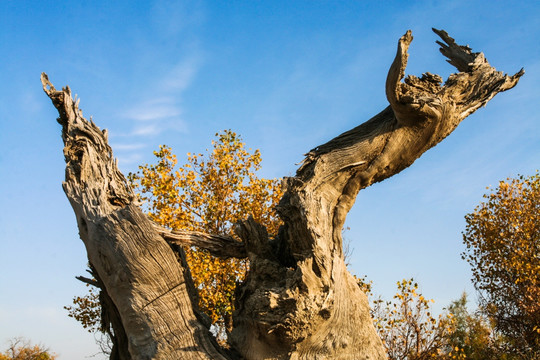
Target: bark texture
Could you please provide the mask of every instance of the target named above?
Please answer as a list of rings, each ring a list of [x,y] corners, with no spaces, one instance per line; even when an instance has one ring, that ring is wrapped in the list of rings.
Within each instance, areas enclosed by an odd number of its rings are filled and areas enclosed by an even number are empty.
[[[385,359],[384,351],[370,320],[367,300],[346,268],[344,262],[341,234],[346,216],[361,189],[394,175],[412,164],[416,159],[451,133],[463,119],[485,104],[499,92],[515,87],[522,71],[513,76],[507,76],[491,67],[482,53],[473,53],[469,47],[457,45],[446,32],[433,29],[441,38],[441,51],[460,72],[449,77],[443,86],[441,76],[426,73],[420,78],[411,75],[402,82],[408,57],[407,50],[413,38],[410,31],[400,38],[397,53],[389,71],[386,83],[386,93],[390,106],[365,123],[311,150],[294,177],[285,179],[286,191],[279,206],[279,212],[285,223],[277,238],[269,242],[264,231],[251,221],[244,223],[239,234],[246,244],[251,264],[251,270],[247,280],[239,292],[235,325],[231,338],[234,345],[246,358],[337,359]]]
[[[186,246],[194,246],[208,250],[212,255],[221,258],[246,258],[247,255],[244,243],[240,242],[229,236],[215,235],[194,231],[174,230],[172,231],[156,225],[156,229],[161,236],[170,244],[174,244]]]
[[[117,338],[122,340],[115,344],[111,357],[118,359],[225,359],[216,346],[208,330],[198,321],[193,309],[187,286],[190,282],[189,276],[170,247],[157,232],[153,225],[135,204],[132,191],[125,178],[118,169],[110,147],[107,142],[107,132],[98,128],[94,123],[83,118],[77,102],[72,99],[69,86],[58,92],[49,81],[46,75],[42,73],[42,82],[45,91],[59,112],[58,122],[62,125],[62,135],[66,165],[64,190],[74,210],[79,228],[79,234],[86,247],[89,261],[99,282],[103,284],[102,303]]]
[[[420,77],[404,76],[412,36],[410,30],[399,40],[397,53],[389,71],[386,83],[386,94],[390,105],[372,119],[310,151],[294,177],[283,179],[286,190],[278,209],[284,225],[275,239],[269,239],[265,228],[250,218],[237,225],[237,233],[243,242],[239,243],[233,239],[193,232],[171,232],[154,226],[133,203],[134,197],[124,177],[118,170],[107,141],[106,132],[84,119],[68,87],[58,92],[42,74],[43,88],[59,112],[67,167],[64,188],[75,212],[81,237],[86,246],[89,260],[104,291],[104,299],[118,343],[113,359],[226,359],[234,356],[220,350],[208,334],[208,330],[198,319],[189,272],[181,263],[182,254],[177,244],[188,244],[205,248],[222,257],[248,257],[251,265],[247,279],[237,290],[233,332],[229,336],[230,346],[246,359],[387,359],[370,317],[368,301],[345,267],[341,234],[346,216],[361,189],[394,175],[412,164],[416,159],[451,133],[461,121],[499,93],[515,86],[523,71],[509,77],[491,67],[482,53],[473,53],[469,47],[457,45],[446,32],[433,29],[441,37],[441,52],[460,72],[450,76],[443,85],[441,76],[427,73]]]

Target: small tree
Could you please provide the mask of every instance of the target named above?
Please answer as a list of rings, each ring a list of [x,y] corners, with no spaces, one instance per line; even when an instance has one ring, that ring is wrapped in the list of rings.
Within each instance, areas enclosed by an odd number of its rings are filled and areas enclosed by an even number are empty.
[[[480,304],[484,312],[494,321],[495,329],[507,338],[511,350],[523,357],[536,358],[540,355],[540,174],[527,177],[523,176],[500,182],[498,187],[490,194],[484,195],[485,201],[479,204],[472,213],[465,216],[467,225],[462,237],[467,248],[462,257],[468,261],[472,268],[474,285],[480,294]]]
[[[56,354],[50,353],[48,349],[43,347],[42,345],[32,345],[29,341],[22,338],[15,338],[10,340],[10,344],[6,351],[0,354],[0,360],[53,360],[57,358]]]
[[[168,146],[162,146],[154,154],[158,160],[157,164],[140,166],[138,174],[131,174],[130,179],[136,191],[147,208],[150,218],[158,224],[173,230],[189,230],[236,237],[233,230],[234,224],[250,215],[258,222],[266,226],[270,234],[276,234],[280,223],[274,210],[282,194],[280,181],[256,177],[256,173],[261,167],[261,156],[259,150],[249,151],[240,137],[229,129],[215,135],[217,139],[212,141],[212,149],[205,155],[188,153],[188,163],[177,168],[177,159]],[[234,309],[234,294],[237,283],[243,281],[249,265],[247,259],[220,259],[201,249],[185,247],[186,257],[199,297],[199,307],[220,330],[232,331],[232,313]]]
[[[496,350],[497,341],[491,325],[485,317],[478,313],[471,313],[467,308],[467,294],[463,293],[461,297],[450,304],[448,311],[453,315],[454,325],[454,331],[447,337],[449,349],[459,348],[465,359],[478,360],[501,359],[500,354]]]
[[[416,360],[436,358],[460,358],[462,351],[459,347],[452,347],[448,345],[448,339],[455,330],[453,315],[449,312],[435,317],[432,312],[430,305],[433,301],[425,298],[419,291],[417,283],[411,278],[397,282],[397,292],[394,296],[392,301],[385,301],[379,297],[373,300],[371,313],[377,330],[386,348],[389,360]],[[364,278],[358,280],[363,291],[372,297],[372,283]]]

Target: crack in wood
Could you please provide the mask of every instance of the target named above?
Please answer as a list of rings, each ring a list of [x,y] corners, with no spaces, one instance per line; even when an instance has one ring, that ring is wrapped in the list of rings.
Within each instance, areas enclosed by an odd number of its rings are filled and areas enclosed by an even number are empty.
[[[140,309],[144,309],[149,306],[153,303],[165,296],[176,289],[177,288],[182,285],[186,283],[185,282],[181,282],[179,283],[164,293],[158,296],[149,302]]]

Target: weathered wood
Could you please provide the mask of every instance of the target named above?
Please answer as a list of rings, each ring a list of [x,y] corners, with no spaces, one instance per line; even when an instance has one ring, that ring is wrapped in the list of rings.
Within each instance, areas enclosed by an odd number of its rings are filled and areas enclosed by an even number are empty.
[[[451,133],[463,119],[488,102],[493,96],[516,85],[523,71],[511,76],[502,74],[489,65],[482,53],[473,53],[467,46],[459,46],[445,31],[433,29],[441,38],[441,52],[460,73],[450,75],[443,86],[441,76],[425,73],[420,78],[413,76],[404,77],[412,35],[409,30],[398,42],[398,51],[387,76],[386,93],[390,106],[368,121],[311,150],[293,178],[285,178],[286,191],[277,209],[284,222],[276,239],[269,239],[265,228],[250,218],[237,225],[237,234],[243,241],[192,232],[169,232],[155,227],[133,203],[134,197],[122,174],[118,170],[107,141],[106,132],[84,119],[68,88],[57,92],[44,74],[42,78],[44,89],[59,112],[66,163],[65,191],[75,212],[81,236],[99,284],[104,290],[102,303],[108,310],[104,315],[119,337],[112,358],[125,359],[223,359],[233,357],[220,350],[196,316],[195,302],[188,269],[181,266],[182,252],[178,244],[201,246],[223,256],[248,257],[250,261],[249,277],[237,290],[233,330],[229,338],[231,347],[247,359],[386,359],[384,348],[373,326],[367,299],[347,270],[344,261],[341,233],[347,214],[360,190],[400,172]],[[178,260],[171,247],[181,256]]]
[[[244,243],[243,243],[228,236],[207,234],[202,232],[183,230],[169,230],[157,225],[156,230],[168,243],[186,246],[193,246],[207,250],[214,256],[221,258],[238,258],[242,259],[247,257],[247,254]]]
[[[106,293],[102,305],[106,307],[115,335],[127,341],[126,347],[116,343],[112,358],[124,359],[225,359],[213,340],[208,330],[197,321],[186,286],[190,283],[186,278],[186,273],[168,244],[158,234],[149,220],[133,202],[134,197],[130,187],[118,169],[110,147],[107,142],[107,131],[102,131],[92,122],[84,119],[77,102],[73,101],[69,87],[57,91],[49,81],[46,75],[42,74],[43,88],[60,114],[58,121],[62,126],[62,135],[66,165],[66,177],[63,188],[75,212],[80,236],[86,247],[89,261]]]
[[[400,172],[451,133],[462,120],[499,93],[515,86],[523,70],[512,76],[505,75],[490,66],[482,53],[474,53],[467,47],[457,45],[444,31],[433,29],[445,43],[438,42],[441,46],[441,51],[460,72],[449,77],[443,86],[441,76],[426,73],[420,78],[409,76],[403,81],[412,36],[410,30],[398,41],[398,51],[387,76],[386,93],[390,106],[367,122],[311,150],[294,177],[286,179],[287,190],[280,203],[278,211],[285,223],[273,248],[285,249],[287,253],[276,256],[250,255],[251,269],[247,281],[239,292],[235,325],[231,338],[233,345],[247,358],[279,358],[304,359],[326,358],[339,359],[384,359],[386,355],[369,318],[366,298],[359,290],[344,264],[341,234],[346,216],[360,190]],[[249,250],[250,243],[267,241],[259,232],[244,232],[242,238]],[[288,259],[286,264],[277,259]],[[258,336],[245,336],[252,332]]]

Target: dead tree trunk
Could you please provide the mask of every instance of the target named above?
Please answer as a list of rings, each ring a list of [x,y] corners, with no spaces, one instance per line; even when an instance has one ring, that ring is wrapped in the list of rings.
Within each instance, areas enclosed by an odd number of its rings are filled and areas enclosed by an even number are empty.
[[[208,331],[196,318],[187,287],[190,283],[189,274],[179,262],[175,254],[134,202],[132,190],[118,169],[110,147],[107,142],[107,130],[102,131],[92,122],[84,119],[78,105],[72,98],[69,86],[57,92],[44,73],[41,80],[45,90],[60,114],[58,121],[62,126],[66,167],[64,190],[75,212],[80,236],[86,247],[89,261],[98,280],[104,288],[106,298],[112,300],[102,304],[112,325],[115,337],[126,340],[116,343],[112,354],[119,359],[224,359]]]
[[[386,92],[390,106],[365,123],[310,151],[294,177],[285,179],[286,192],[278,206],[284,225],[275,239],[269,239],[265,228],[250,219],[238,224],[237,232],[243,242],[239,244],[228,238],[197,233],[172,233],[154,227],[134,203],[134,197],[124,177],[118,170],[107,140],[107,133],[84,119],[68,87],[57,92],[46,76],[42,76],[43,88],[59,112],[67,166],[64,189],[76,214],[80,235],[87,249],[88,257],[107,296],[107,313],[117,341],[114,357],[120,359],[228,359],[235,357],[218,347],[197,315],[189,272],[171,246],[177,242],[206,248],[219,256],[249,257],[251,266],[247,279],[237,291],[233,330],[229,338],[231,346],[245,359],[386,359],[385,351],[370,319],[368,301],[344,265],[341,233],[347,214],[360,190],[400,172],[451,133],[463,119],[488,102],[493,96],[516,85],[523,71],[509,77],[491,67],[482,53],[472,53],[470,48],[458,45],[445,32],[433,29],[445,43],[438,42],[441,51],[460,72],[450,76],[444,84],[439,76],[427,73],[420,78],[409,76],[402,83],[412,36],[410,30],[399,40],[397,54],[387,77]]]

